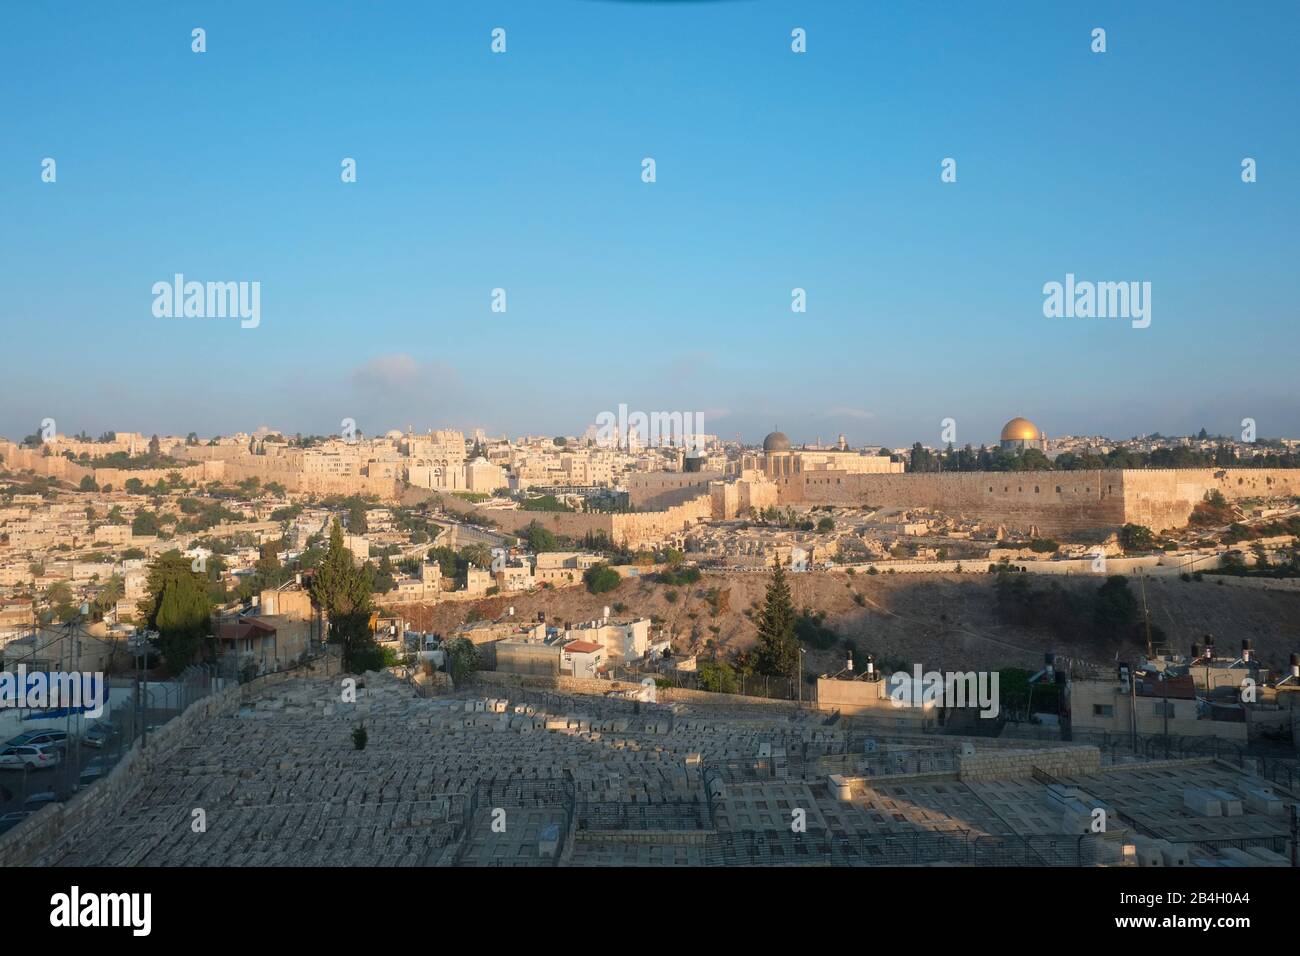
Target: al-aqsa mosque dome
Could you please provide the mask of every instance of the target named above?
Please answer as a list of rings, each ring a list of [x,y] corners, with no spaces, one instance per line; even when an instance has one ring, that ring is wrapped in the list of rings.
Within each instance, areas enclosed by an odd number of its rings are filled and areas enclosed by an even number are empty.
[[[1046,451],[1046,439],[1040,429],[1032,422],[1022,417],[1016,417],[1007,422],[1002,429],[1000,439],[1000,444],[1003,449],[1015,451],[1030,448]]]
[[[790,450],[791,446],[789,439],[783,432],[775,431],[765,437],[763,443],[763,449],[765,452],[780,451],[786,451]]]

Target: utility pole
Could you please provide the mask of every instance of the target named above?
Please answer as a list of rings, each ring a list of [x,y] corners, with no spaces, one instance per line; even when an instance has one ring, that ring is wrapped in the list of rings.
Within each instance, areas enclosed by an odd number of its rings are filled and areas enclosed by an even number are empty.
[[[803,672],[803,659],[805,650],[801,645],[798,649],[798,673],[797,677],[798,693],[798,707],[802,711],[802,694]]]
[[[1143,572],[1139,570],[1139,577],[1141,594],[1142,598],[1147,652],[1148,659],[1152,659],[1153,651],[1151,637],[1151,631],[1150,618],[1145,591],[1145,576]]]
[[[1168,725],[1169,719],[1169,709],[1171,705],[1167,688],[1163,698],[1162,706],[1164,715],[1164,741],[1165,759],[1169,759],[1169,729]]]
[[[1137,725],[1136,702],[1136,669],[1128,668],[1128,678],[1130,694],[1130,709],[1131,743],[1133,753],[1136,758],[1137,754]]]
[[[1297,804],[1293,802],[1290,806],[1291,859],[1292,868],[1300,867],[1300,821]]]

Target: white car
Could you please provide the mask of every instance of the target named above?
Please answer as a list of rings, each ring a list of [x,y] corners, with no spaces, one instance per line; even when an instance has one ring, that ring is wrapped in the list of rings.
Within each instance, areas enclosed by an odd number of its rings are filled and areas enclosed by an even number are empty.
[[[46,745],[27,745],[7,746],[0,750],[0,769],[44,769],[56,767],[63,759],[56,746],[48,744]]]

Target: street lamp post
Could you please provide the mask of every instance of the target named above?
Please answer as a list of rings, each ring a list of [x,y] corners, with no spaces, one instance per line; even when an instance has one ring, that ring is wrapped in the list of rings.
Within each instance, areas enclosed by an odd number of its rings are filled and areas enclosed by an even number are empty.
[[[801,710],[802,708],[803,657],[804,659],[805,650],[802,646],[798,648],[798,672],[797,676],[798,694],[798,706]]]

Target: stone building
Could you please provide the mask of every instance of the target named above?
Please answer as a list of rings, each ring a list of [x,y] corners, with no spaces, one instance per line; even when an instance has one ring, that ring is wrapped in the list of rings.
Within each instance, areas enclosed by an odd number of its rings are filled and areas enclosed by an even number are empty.
[[[749,453],[742,456],[739,465],[740,471],[756,470],[771,478],[789,476],[808,471],[832,471],[850,474],[891,474],[902,473],[906,466],[901,462],[895,462],[888,455],[868,454],[849,448],[846,440],[842,434],[834,447],[808,446],[794,448],[786,434],[775,430],[764,438],[762,454]]]

